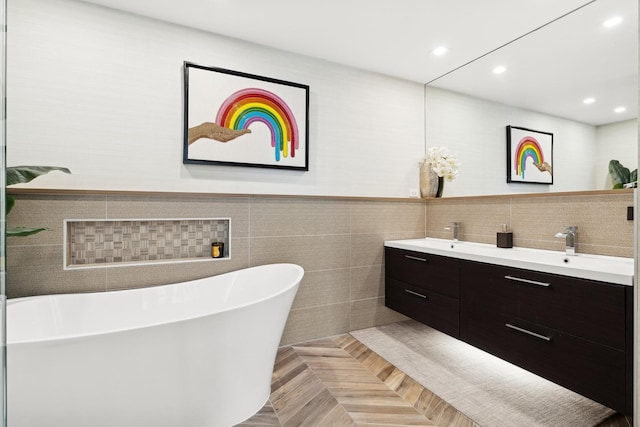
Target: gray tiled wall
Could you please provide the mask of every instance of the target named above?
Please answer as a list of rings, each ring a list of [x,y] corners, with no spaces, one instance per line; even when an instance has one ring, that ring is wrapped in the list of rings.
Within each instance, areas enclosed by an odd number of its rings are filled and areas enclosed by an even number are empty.
[[[282,343],[292,343],[404,319],[402,315],[384,307],[383,242],[387,239],[424,237],[425,233],[425,204],[419,201],[366,200],[289,197],[116,196],[50,195],[17,195],[18,202],[9,217],[9,226],[26,225],[46,226],[52,230],[34,236],[10,239],[8,243],[8,297],[54,293],[102,291],[158,285],[218,274],[260,264],[283,262],[299,263],[305,270],[305,276],[293,305]],[[229,245],[233,255],[231,259],[168,265],[137,265],[114,268],[100,267],[87,270],[63,270],[63,221],[87,218],[108,221],[125,218],[229,218],[232,227]]]
[[[555,234],[563,230],[564,225],[578,225],[578,252],[613,256],[634,257],[633,221],[627,220],[627,206],[633,206],[633,194],[630,190],[591,195],[587,194],[516,197],[495,197],[443,199],[429,201],[426,206],[427,236],[445,238],[449,238],[451,234],[443,229],[451,221],[462,222],[461,239],[475,242],[495,244],[496,234],[502,224],[508,224],[513,230],[514,246],[564,251],[564,240],[555,238]]]
[[[462,239],[494,244],[498,224],[505,223],[513,226],[515,245],[562,250],[562,241],[553,237],[558,227],[572,223],[579,226],[581,250],[585,252],[633,257],[633,222],[626,220],[626,206],[633,204],[633,193],[616,194],[536,197],[445,199],[427,201],[348,199],[337,198],[240,196],[236,197],[143,195],[37,195],[17,194],[17,203],[9,218],[9,226],[46,226],[52,230],[33,236],[8,240],[8,297],[53,293],[103,291],[165,284],[223,273],[251,266],[285,261],[299,263],[305,270],[305,276],[293,305],[283,337],[283,344],[293,343],[400,320],[403,316],[384,307],[384,270],[383,241],[428,236],[448,238],[449,234],[443,229],[449,221],[463,222]],[[229,218],[232,224],[230,245],[233,255],[231,259],[170,265],[142,265],[84,270],[63,270],[63,220],[87,218],[111,220],[126,218]]]

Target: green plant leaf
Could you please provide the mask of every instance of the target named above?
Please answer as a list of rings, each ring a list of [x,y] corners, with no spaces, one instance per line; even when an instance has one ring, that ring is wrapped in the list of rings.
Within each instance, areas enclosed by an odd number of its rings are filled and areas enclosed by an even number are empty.
[[[609,163],[609,173],[614,183],[624,184],[630,182],[630,173],[629,169],[625,167],[617,160],[611,160]]]
[[[67,168],[51,166],[17,166],[6,168],[6,186],[22,183],[26,183],[31,181],[39,176],[43,175],[55,170],[70,174],[71,172]],[[18,227],[6,230],[6,237],[21,237],[28,236],[50,229],[41,227],[37,228]],[[5,197],[6,205],[5,210],[7,215],[12,210],[15,205],[16,201],[14,196],[6,194]]]
[[[55,170],[61,171],[70,174],[71,172],[67,168],[51,166],[17,166],[13,167],[7,167],[6,174],[6,186],[22,183],[26,183],[31,181],[39,176],[43,175]]]
[[[636,182],[637,180],[637,174],[638,170],[636,169],[632,171],[630,175],[630,181],[628,182]]]
[[[15,204],[15,197],[11,195],[6,195],[6,200],[5,198],[6,204],[6,209],[5,213],[8,214],[13,208]]]
[[[7,229],[6,232],[7,237],[22,237],[31,235],[36,234],[42,231],[49,230],[48,228],[33,228],[21,227],[17,227],[12,229]]]

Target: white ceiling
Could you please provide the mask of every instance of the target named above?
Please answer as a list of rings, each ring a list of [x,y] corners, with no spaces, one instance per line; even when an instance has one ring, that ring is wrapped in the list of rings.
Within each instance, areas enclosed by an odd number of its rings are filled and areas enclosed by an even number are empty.
[[[451,71],[448,76],[431,83],[440,87],[593,124],[599,124],[637,117],[637,0],[382,0],[180,0],[84,0],[97,4],[309,56],[423,83],[428,83]],[[613,14],[623,15],[622,25],[604,32],[600,24]],[[489,69],[499,62],[508,67],[507,72],[496,79]],[[440,44],[448,47],[448,53],[440,58],[430,52]],[[587,96],[594,96],[597,100],[588,111],[580,102]],[[624,104],[628,109],[626,114],[612,115],[612,106]],[[503,45],[509,46],[494,53],[486,54]],[[471,66],[464,65],[483,56]]]

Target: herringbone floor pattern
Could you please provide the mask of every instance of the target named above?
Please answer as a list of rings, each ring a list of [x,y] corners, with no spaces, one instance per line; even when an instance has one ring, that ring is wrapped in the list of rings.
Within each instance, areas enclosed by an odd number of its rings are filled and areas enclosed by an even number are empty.
[[[322,339],[279,349],[272,380],[272,393],[268,402],[259,413],[238,426],[339,426],[377,427],[404,426],[474,427],[480,426],[434,394],[396,368],[349,334]],[[599,427],[631,427],[630,419],[621,415],[605,421]]]

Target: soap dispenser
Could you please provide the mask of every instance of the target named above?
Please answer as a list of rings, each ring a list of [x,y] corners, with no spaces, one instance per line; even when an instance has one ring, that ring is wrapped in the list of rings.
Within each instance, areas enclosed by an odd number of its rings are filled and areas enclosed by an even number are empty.
[[[497,247],[502,248],[513,248],[513,233],[509,228],[507,224],[501,224],[501,231],[497,231]]]

